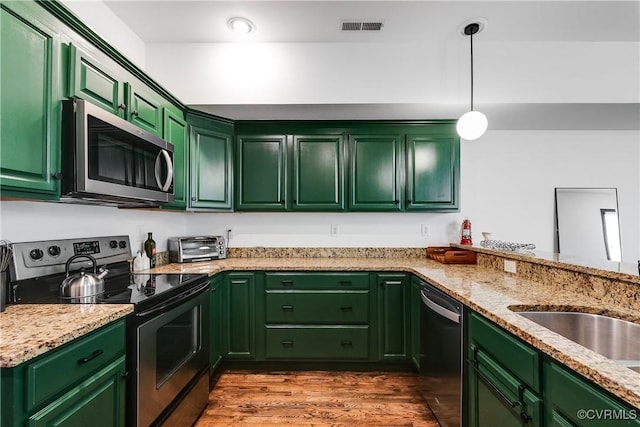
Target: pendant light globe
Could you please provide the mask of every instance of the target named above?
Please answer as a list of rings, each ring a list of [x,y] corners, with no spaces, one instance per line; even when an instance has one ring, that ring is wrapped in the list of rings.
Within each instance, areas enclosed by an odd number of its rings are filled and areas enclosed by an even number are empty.
[[[474,140],[479,138],[486,132],[488,125],[487,117],[481,112],[477,111],[469,111],[461,116],[456,123],[456,131],[460,137],[466,140]]]
[[[470,107],[470,111],[462,115],[457,121],[456,128],[458,135],[465,140],[474,140],[479,138],[486,132],[488,125],[487,117],[481,112],[475,111],[473,106],[474,96],[474,84],[473,49],[473,35],[479,32],[484,26],[477,22],[473,22],[464,27],[464,35],[470,36],[470,78],[470,90],[471,98]]]

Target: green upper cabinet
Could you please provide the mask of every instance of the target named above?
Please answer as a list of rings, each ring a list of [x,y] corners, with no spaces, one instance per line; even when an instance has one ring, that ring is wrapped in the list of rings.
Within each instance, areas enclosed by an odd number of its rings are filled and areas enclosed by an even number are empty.
[[[72,43],[69,48],[69,97],[84,99],[89,101],[114,114],[123,117],[127,108],[125,101],[125,85],[124,81],[105,65],[80,48]]]
[[[188,120],[191,124],[189,156],[190,160],[190,207],[220,210],[232,210],[232,154],[233,126],[215,120],[189,116]]]
[[[235,182],[235,205],[237,210],[256,210],[265,211],[270,210],[275,211],[287,209],[288,188],[287,177],[287,137],[283,135],[263,135],[249,136],[241,135],[236,137]]]
[[[125,84],[127,96],[127,120],[147,131],[159,137],[163,137],[163,108],[162,106],[165,101],[159,95],[142,85],[134,85],[130,83]]]
[[[400,211],[403,203],[401,189],[401,170],[402,148],[400,135],[350,135],[349,153],[350,157],[350,211]]]
[[[406,210],[454,210],[458,208],[457,198],[459,159],[458,149],[459,145],[459,139],[453,135],[409,134],[406,138]]]
[[[171,208],[184,208],[187,206],[188,190],[188,175],[189,167],[188,144],[189,146],[187,124],[179,110],[170,108],[164,108],[163,120],[164,130],[163,135],[166,140],[174,145],[174,154],[173,158],[174,172],[174,188],[175,200],[164,206]]]
[[[60,43],[54,31],[30,16],[28,8],[35,6],[21,2],[3,2],[1,6],[0,39],[0,133],[2,137],[0,157],[1,161],[0,183],[3,195],[29,193],[29,197],[52,199],[59,197],[59,181],[54,177],[60,170],[60,132],[59,125],[61,114],[60,104],[62,79],[60,73]]]
[[[342,135],[293,135],[293,148],[292,211],[328,211],[332,210],[341,211],[345,209],[344,144]]]

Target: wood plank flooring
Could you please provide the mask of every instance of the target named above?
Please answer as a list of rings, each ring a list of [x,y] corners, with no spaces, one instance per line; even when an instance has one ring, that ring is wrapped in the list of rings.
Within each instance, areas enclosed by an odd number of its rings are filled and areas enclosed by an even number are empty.
[[[435,427],[439,426],[419,393],[417,375],[412,373],[295,371],[285,372],[225,371],[221,374],[215,386],[210,392],[208,406],[195,425],[197,427],[240,426],[258,426],[273,427],[277,425],[298,426],[394,426]]]

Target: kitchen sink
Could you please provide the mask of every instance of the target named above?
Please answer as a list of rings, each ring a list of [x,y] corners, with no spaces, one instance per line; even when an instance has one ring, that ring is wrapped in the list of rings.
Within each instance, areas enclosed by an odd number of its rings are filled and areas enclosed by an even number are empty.
[[[640,373],[640,324],[614,318],[602,315],[576,312],[550,311],[518,311],[516,313],[581,345],[618,363]]]

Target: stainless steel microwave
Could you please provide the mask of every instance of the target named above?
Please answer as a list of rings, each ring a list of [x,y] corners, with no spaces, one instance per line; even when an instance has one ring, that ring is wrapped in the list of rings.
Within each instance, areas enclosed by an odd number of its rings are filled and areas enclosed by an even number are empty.
[[[62,168],[61,201],[114,205],[125,207],[148,206],[157,206],[174,200],[173,144],[143,130],[121,118],[84,100],[65,100],[62,104]]]

